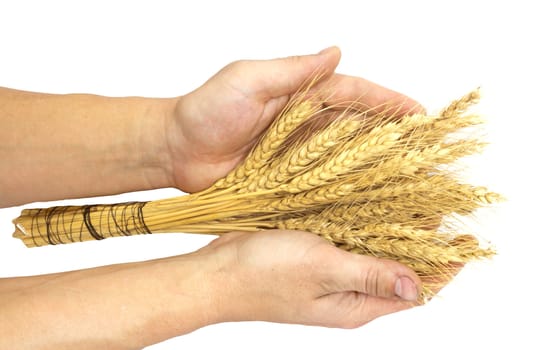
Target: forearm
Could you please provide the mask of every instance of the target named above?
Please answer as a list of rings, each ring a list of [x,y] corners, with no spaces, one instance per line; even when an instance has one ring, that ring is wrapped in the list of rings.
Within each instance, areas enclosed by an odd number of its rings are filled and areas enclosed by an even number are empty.
[[[38,201],[112,194],[169,186],[167,167],[170,163],[163,135],[166,118],[174,111],[176,99],[154,99],[134,97],[114,98],[91,95],[57,95],[33,93],[0,88],[0,199],[0,207]]]
[[[211,292],[209,261],[193,255],[189,255],[140,263],[124,264],[44,276],[0,280],[0,348],[35,349],[137,349],[193,330],[214,322],[214,304]]]

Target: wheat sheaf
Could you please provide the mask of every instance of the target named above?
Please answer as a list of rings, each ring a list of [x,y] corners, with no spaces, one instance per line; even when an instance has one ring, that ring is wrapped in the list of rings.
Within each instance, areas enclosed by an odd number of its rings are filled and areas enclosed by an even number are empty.
[[[412,268],[423,280],[422,300],[429,298],[452,278],[459,267],[472,260],[491,257],[495,249],[483,245],[472,233],[461,231],[461,217],[472,214],[477,208],[501,201],[501,196],[485,188],[462,183],[452,165],[462,157],[480,152],[485,144],[470,133],[457,133],[462,130],[476,128],[483,122],[479,116],[468,112],[470,107],[478,102],[480,93],[476,90],[455,101],[436,115],[413,114],[401,116],[395,106],[373,111],[324,105],[319,93],[312,94],[306,89],[292,98],[264,134],[245,160],[226,176],[204,191],[184,196],[147,202],[134,202],[109,205],[67,206],[42,209],[26,209],[14,222],[16,229],[14,236],[21,239],[28,247],[75,242],[139,234],[173,232],[203,233],[220,235],[230,231],[254,231],[272,229],[304,230],[319,235],[338,247],[351,252],[396,260]]]

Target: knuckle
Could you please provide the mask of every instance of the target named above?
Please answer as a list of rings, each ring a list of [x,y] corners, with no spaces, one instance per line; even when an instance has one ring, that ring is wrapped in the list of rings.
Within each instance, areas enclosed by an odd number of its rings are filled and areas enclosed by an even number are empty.
[[[298,56],[294,55],[296,56],[288,56],[286,59],[292,63],[298,64],[302,62],[303,58],[302,56]]]
[[[395,275],[392,271],[392,267],[389,261],[378,259],[376,259],[364,273],[363,278],[363,288],[365,293],[369,295],[383,297],[392,297],[394,293]]]
[[[363,290],[366,294],[371,295],[377,295],[378,293],[379,279],[380,275],[379,270],[376,265],[371,266],[373,267],[367,269],[364,273],[364,281]]]

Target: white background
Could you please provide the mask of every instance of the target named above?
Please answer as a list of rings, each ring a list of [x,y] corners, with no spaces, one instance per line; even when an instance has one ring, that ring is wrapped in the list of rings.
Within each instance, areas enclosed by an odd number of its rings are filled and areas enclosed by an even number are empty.
[[[473,169],[465,176],[472,182],[489,186],[507,196],[507,203],[479,213],[475,229],[497,247],[499,254],[493,261],[470,265],[434,300],[426,306],[379,319],[357,330],[341,330],[254,322],[214,325],[154,346],[149,349],[202,348],[261,349],[284,348],[428,349],[487,348],[532,349],[532,262],[530,256],[534,246],[531,173],[527,168],[532,162],[532,63],[532,13],[526,2],[456,1],[433,2],[427,1],[267,1],[190,1],[145,1],[94,1],[0,2],[0,86],[55,93],[84,92],[107,95],[173,96],[183,94],[197,87],[224,65],[236,59],[267,58],[312,53],[335,43],[344,53],[338,72],[362,76],[403,92],[419,100],[431,111],[436,111],[453,99],[480,85],[484,95],[479,109],[488,119],[488,139],[492,143],[483,156],[469,161]],[[124,238],[73,245],[28,249],[12,236],[11,220],[17,216],[21,208],[0,209],[0,277],[52,272],[180,254],[204,246],[213,237],[176,234]],[[151,192],[126,194],[121,196],[44,204],[89,203],[164,198],[176,195],[176,190],[165,189]],[[108,315],[101,315],[103,328]]]

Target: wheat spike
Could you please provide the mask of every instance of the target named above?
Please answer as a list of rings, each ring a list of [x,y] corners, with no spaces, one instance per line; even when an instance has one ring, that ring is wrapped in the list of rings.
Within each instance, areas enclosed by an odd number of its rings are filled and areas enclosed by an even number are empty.
[[[311,117],[321,109],[310,101],[303,101],[300,103],[296,103],[292,105],[277,118],[258,143],[244,162],[234,170],[229,173],[225,178],[221,179],[214,184],[214,188],[226,188],[239,183],[245,179],[256,170],[264,166],[284,141],[289,134],[293,131],[307,119]]]
[[[341,143],[351,135],[357,132],[360,122],[352,119],[339,119],[328,127],[311,136],[307,142],[296,146],[294,150],[289,151],[280,158],[274,160],[272,164],[265,166],[250,178],[252,182],[241,192],[253,192],[262,189],[273,189],[278,187],[309,168],[323,157],[327,156],[335,146]],[[255,180],[265,176],[265,182],[261,183]]]

